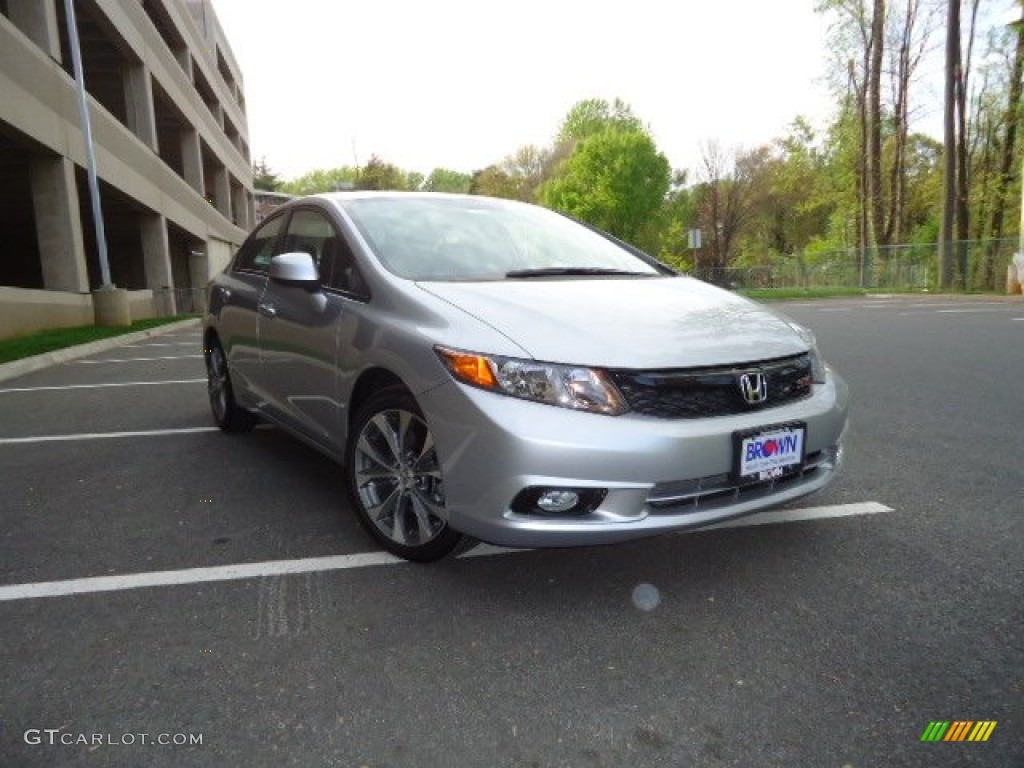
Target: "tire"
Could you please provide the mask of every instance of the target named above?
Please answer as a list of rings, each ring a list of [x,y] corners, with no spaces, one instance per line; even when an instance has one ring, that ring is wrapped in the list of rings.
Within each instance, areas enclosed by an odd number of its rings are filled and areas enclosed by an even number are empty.
[[[443,479],[430,430],[416,401],[403,387],[389,387],[373,395],[357,412],[349,437],[345,466],[350,494],[360,522],[384,549],[400,558],[420,562],[432,562],[459,551],[472,542],[448,525],[443,490]]]
[[[219,340],[213,337],[207,345],[204,354],[206,364],[209,398],[214,421],[220,429],[226,432],[242,432],[251,430],[255,423],[255,417],[249,412],[241,408],[235,400],[227,359]]]

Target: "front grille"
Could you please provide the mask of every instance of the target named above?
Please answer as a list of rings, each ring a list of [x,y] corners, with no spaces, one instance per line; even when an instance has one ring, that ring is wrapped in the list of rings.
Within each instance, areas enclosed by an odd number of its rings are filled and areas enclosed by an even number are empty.
[[[661,418],[682,419],[731,415],[783,405],[810,396],[812,388],[812,362],[808,353],[797,356],[742,365],[721,366],[712,368],[650,371],[615,370],[608,372],[634,412]],[[739,382],[741,375],[759,371],[766,377],[767,396],[761,405],[749,405],[744,399]]]

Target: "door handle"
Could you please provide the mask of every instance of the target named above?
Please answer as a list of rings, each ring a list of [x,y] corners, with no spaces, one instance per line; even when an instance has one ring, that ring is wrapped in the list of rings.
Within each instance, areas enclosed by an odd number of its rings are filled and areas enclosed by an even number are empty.
[[[277,311],[273,305],[265,303],[258,303],[258,313],[266,317],[271,318],[276,317]]]

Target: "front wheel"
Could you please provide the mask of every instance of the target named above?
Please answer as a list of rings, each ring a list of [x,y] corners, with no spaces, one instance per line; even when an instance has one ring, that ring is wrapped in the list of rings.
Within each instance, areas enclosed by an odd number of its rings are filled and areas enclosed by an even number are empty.
[[[422,562],[435,561],[448,555],[468,541],[448,525],[442,473],[432,434],[414,398],[404,388],[390,387],[374,395],[359,410],[352,425],[347,453],[346,469],[350,491],[361,523],[386,550],[405,559]]]
[[[254,416],[240,407],[235,399],[226,356],[219,341],[214,338],[209,341],[204,352],[207,372],[208,392],[211,409],[215,422],[224,432],[238,432],[250,430],[255,422]]]

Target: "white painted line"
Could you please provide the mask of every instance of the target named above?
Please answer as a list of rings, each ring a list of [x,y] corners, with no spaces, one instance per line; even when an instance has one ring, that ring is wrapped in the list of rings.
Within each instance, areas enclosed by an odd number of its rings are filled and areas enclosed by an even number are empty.
[[[195,427],[186,428],[140,431],[133,431],[102,433],[86,433],[59,435],[10,438],[0,438],[0,445],[74,441],[142,437],[194,434],[219,431],[218,427]]]
[[[73,361],[76,364],[95,364],[118,363],[169,360],[189,359],[202,358],[202,354],[193,354],[195,355],[171,356],[147,357],[112,359],[84,359]]]
[[[980,308],[976,309],[943,309],[937,310],[937,313],[945,314],[978,313],[995,313],[1005,311],[1001,309],[985,309]]]
[[[772,524],[798,522],[851,516],[875,514],[894,511],[893,509],[874,501],[839,505],[768,511],[720,523],[714,524],[697,529],[702,531],[723,528],[733,528]]]
[[[853,307],[832,307],[828,308],[823,308],[819,311],[826,312],[833,312],[831,313],[840,312],[848,312],[852,311]]]
[[[208,379],[202,378],[182,380],[149,381],[116,383],[106,383],[32,387],[0,389],[0,394],[9,393],[18,393],[44,391],[57,391],[102,388],[109,388],[143,386],[189,384],[206,383]]]
[[[1009,318],[1013,321],[1024,321],[1024,317],[1015,317],[1013,318]]]
[[[149,572],[0,586],[0,602],[18,600],[126,590],[146,587],[167,586],[234,580],[276,575],[343,570],[385,565],[400,565],[408,562],[383,552],[368,552],[354,554],[196,568],[168,571]],[[697,530],[814,520],[894,511],[876,501],[843,505],[765,512]],[[504,548],[482,544],[462,555],[458,559],[518,553],[531,550]]]
[[[405,561],[383,552],[371,552],[350,555],[332,556],[293,560],[260,562],[254,563],[86,578],[63,581],[41,582],[0,587],[0,601],[126,590],[145,587],[179,585],[260,577],[266,576],[326,571],[392,564],[401,564]]]

